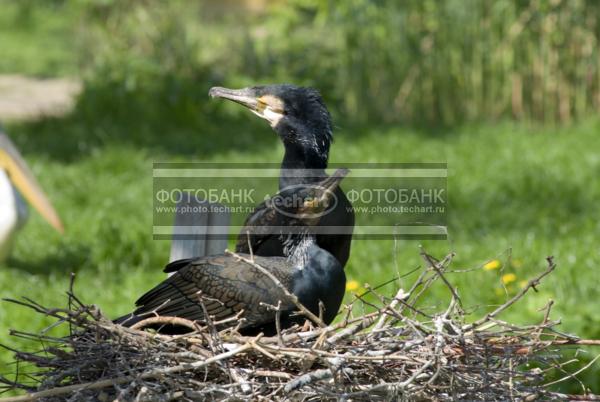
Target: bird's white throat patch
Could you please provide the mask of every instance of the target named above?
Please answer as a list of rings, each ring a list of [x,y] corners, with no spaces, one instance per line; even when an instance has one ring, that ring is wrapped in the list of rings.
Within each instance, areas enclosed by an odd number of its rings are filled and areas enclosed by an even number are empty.
[[[284,114],[276,110],[275,110],[268,106],[260,111],[251,111],[258,116],[268,121],[273,128],[277,126],[281,119],[283,118]]]
[[[284,250],[284,254],[288,256],[288,260],[292,262],[295,268],[302,270],[308,261],[309,255],[309,249],[314,242],[314,238],[310,236],[306,236],[301,240],[299,242],[290,235],[283,241]]]

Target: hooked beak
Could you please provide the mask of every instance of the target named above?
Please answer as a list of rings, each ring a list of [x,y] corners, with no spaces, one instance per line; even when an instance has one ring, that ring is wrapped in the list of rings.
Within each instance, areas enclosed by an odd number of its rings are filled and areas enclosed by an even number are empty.
[[[309,224],[316,225],[321,215],[332,203],[336,202],[336,197],[335,192],[341,182],[348,174],[350,170],[346,168],[339,168],[332,175],[316,185],[314,188],[315,192],[313,198],[307,201],[305,201],[300,213],[305,216],[312,216],[318,219],[309,220]]]
[[[257,113],[259,112],[257,96],[256,97],[255,91],[250,88],[245,88],[236,90],[220,87],[212,87],[209,91],[209,96],[212,98],[221,98],[230,100],[240,104]]]
[[[41,214],[44,219],[60,233],[64,233],[64,228],[58,215],[25,162],[16,148],[5,134],[0,133],[0,167],[6,171],[9,178],[14,185],[29,203]]]
[[[322,192],[318,198],[315,199],[320,203],[324,202],[328,204],[332,196],[335,191],[339,186],[342,180],[349,174],[350,170],[347,168],[339,168],[329,177],[321,182],[320,185],[323,189]]]
[[[276,127],[284,116],[283,103],[280,99],[272,95],[261,95],[256,88],[245,88],[236,90],[219,87],[214,87],[209,90],[209,95],[214,98],[220,98],[227,99],[240,104],[244,106],[261,118],[267,120],[272,128]]]

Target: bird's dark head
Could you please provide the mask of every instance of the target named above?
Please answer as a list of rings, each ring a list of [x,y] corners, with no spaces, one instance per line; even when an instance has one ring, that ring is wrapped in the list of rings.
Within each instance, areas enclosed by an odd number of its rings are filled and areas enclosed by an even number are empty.
[[[278,194],[268,201],[270,206],[275,209],[282,218],[288,221],[288,224],[298,225],[300,227],[314,227],[318,225],[322,217],[332,211],[337,204],[336,190],[342,181],[350,171],[344,167],[336,170],[333,174],[317,183],[294,185],[281,190]]]
[[[246,107],[258,116],[268,121],[271,126],[280,136],[286,148],[286,152],[290,152],[290,158],[298,158],[305,161],[306,167],[315,168],[326,168],[329,150],[332,139],[332,125],[330,115],[319,92],[313,88],[301,87],[288,84],[257,86],[240,89],[230,89],[219,87],[212,87],[209,92],[209,96],[228,99]]]

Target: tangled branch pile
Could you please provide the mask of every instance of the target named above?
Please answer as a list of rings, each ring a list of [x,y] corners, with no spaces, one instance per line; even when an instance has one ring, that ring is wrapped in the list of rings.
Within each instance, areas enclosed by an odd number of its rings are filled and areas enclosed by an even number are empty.
[[[377,294],[381,303],[373,312],[359,316],[352,316],[352,305],[346,306],[339,324],[307,330],[294,328],[282,331],[275,337],[242,337],[232,328],[217,332],[218,321],[201,326],[192,322],[182,322],[196,330],[190,334],[170,336],[115,325],[94,307],[85,305],[70,291],[70,307],[66,309],[48,309],[29,299],[15,302],[57,319],[57,324],[70,325],[70,335],[62,338],[12,331],[14,335],[36,340],[44,349],[38,352],[15,351],[18,363],[34,366],[33,385],[26,383],[23,375],[14,380],[0,378],[7,388],[26,390],[28,394],[2,400],[9,401],[47,400],[154,401],[219,399],[226,400],[391,400],[564,400],[570,398],[581,400],[599,400],[593,395],[565,395],[548,391],[547,375],[561,360],[560,345],[600,344],[600,342],[580,340],[560,333],[553,328],[559,323],[549,320],[550,302],[541,324],[518,326],[496,319],[500,313],[517,302],[555,268],[552,258],[548,258],[548,268],[507,302],[474,322],[466,323],[458,294],[445,277],[452,255],[438,261],[423,253],[427,266],[408,291],[400,290],[392,300]],[[442,280],[452,296],[447,308],[434,315],[419,308],[418,300],[434,282]],[[154,321],[170,322],[168,317],[153,317]],[[359,296],[356,300],[369,303]]]

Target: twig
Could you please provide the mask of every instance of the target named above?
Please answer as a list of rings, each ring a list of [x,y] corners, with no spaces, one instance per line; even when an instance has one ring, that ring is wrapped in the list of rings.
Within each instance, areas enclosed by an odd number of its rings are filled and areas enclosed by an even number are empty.
[[[283,372],[274,371],[268,370],[249,370],[249,371],[252,376],[271,377],[286,379],[288,380],[293,378],[290,374]]]
[[[527,293],[529,289],[535,288],[541,281],[541,279],[551,273],[556,267],[556,265],[553,260],[551,256],[547,258],[548,266],[545,271],[544,271],[535,278],[529,281],[527,285],[523,288],[514,296],[509,300],[502,305],[497,308],[493,311],[482,318],[470,324],[464,326],[463,329],[465,332],[475,328],[501,313],[520,299]]]
[[[465,396],[478,400],[521,400],[563,398],[561,394],[550,392],[546,387],[573,377],[583,387],[577,375],[598,362],[599,356],[580,370],[570,374],[567,364],[578,360],[564,361],[561,346],[600,346],[600,340],[582,339],[557,331],[558,321],[549,320],[549,306],[542,312],[543,318],[530,325],[518,325],[495,318],[503,306],[486,315],[483,322],[464,333],[461,328],[469,328],[453,294],[446,308],[432,309],[415,305],[441,275],[433,267],[425,268],[406,294],[399,291],[392,300],[369,288],[375,299],[373,312],[351,315],[352,308],[360,299],[352,302],[339,323],[302,332],[299,325],[279,330],[273,337],[247,337],[235,332],[242,324],[241,312],[217,322],[207,315],[207,322],[183,321],[194,332],[183,335],[167,335],[123,327],[102,316],[96,308],[73,303],[69,309],[49,309],[26,298],[19,303],[72,327],[71,335],[64,338],[13,330],[14,335],[24,337],[41,345],[40,351],[20,351],[16,348],[9,348],[16,353],[18,377],[13,381],[0,376],[0,389],[29,391],[34,393],[0,401],[29,401],[41,397],[52,399],[133,401],[152,400],[249,399],[263,401],[338,399],[395,399],[409,397],[418,400],[450,401]],[[146,322],[155,325],[181,324],[180,318],[163,317],[155,310]],[[431,261],[443,274],[448,272],[451,254],[440,262],[431,257]],[[584,388],[580,396],[567,396],[573,400],[595,400]],[[563,379],[543,385],[554,371],[559,369]],[[265,305],[276,313],[287,300],[280,300],[276,306]],[[25,373],[19,363],[32,368]],[[536,287],[539,276],[530,286]]]
[[[599,354],[587,364],[585,366],[573,373],[570,373],[566,376],[557,380],[544,384],[544,388],[564,381],[570,378],[574,378],[577,375],[586,370],[590,367],[600,358],[600,354]]]
[[[130,382],[136,380],[151,378],[158,378],[165,375],[184,371],[188,371],[200,368],[241,353],[251,348],[251,345],[247,343],[231,351],[225,352],[203,361],[183,364],[177,366],[165,368],[149,370],[137,376],[125,376],[98,381],[59,387],[47,390],[36,392],[26,395],[21,396],[4,398],[0,399],[1,402],[20,402],[33,401],[45,397],[56,396],[84,390],[98,389]]]
[[[275,319],[277,336],[280,346],[284,346],[284,341],[281,332],[281,300],[278,300],[278,303],[276,307],[276,315]]]
[[[462,307],[462,303],[460,298],[457,293],[455,288],[452,286],[443,273],[443,269],[445,268],[445,264],[450,262],[454,256],[454,253],[448,254],[444,260],[444,262],[440,263],[433,261],[432,257],[426,253],[422,247],[421,248],[420,255],[428,264],[431,268],[433,268],[451,292],[452,296],[457,300],[458,304]]]
[[[289,393],[293,391],[301,388],[314,382],[326,379],[333,377],[334,373],[331,369],[319,369],[303,375],[287,383],[284,388],[284,392]],[[352,370],[348,368],[342,370],[347,373],[351,375]]]
[[[183,318],[178,317],[166,316],[159,316],[155,317],[151,317],[138,322],[130,327],[131,329],[136,330],[140,330],[148,326],[153,325],[171,325],[187,327],[193,331],[197,330],[197,327],[194,322]]]
[[[300,303],[296,295],[288,291],[286,287],[270,272],[258,264],[253,261],[242,256],[234,252],[227,250],[225,252],[250,265],[258,270],[266,276],[279,288],[284,292],[284,293],[301,312],[304,315],[312,321],[321,328],[325,328],[326,324],[318,317]]]
[[[329,344],[335,344],[341,340],[347,337],[355,334],[371,325],[374,321],[374,317],[369,317],[371,318],[366,318],[362,320],[358,323],[352,326],[348,327],[341,331],[335,334],[325,341]]]
[[[250,233],[247,229],[246,233],[248,249],[249,250],[250,258],[251,261],[254,262],[253,248],[252,247],[250,239]]]
[[[589,346],[600,346],[600,340],[590,339],[565,339],[561,340],[543,341],[541,343],[547,343],[554,346],[570,345]]]
[[[409,295],[405,293],[403,289],[399,289],[394,298],[389,305],[389,310],[394,310],[397,304],[402,300],[409,296]],[[380,330],[384,326],[385,321],[388,317],[388,312],[387,314],[388,308],[382,314],[378,321],[374,327],[373,332]]]

